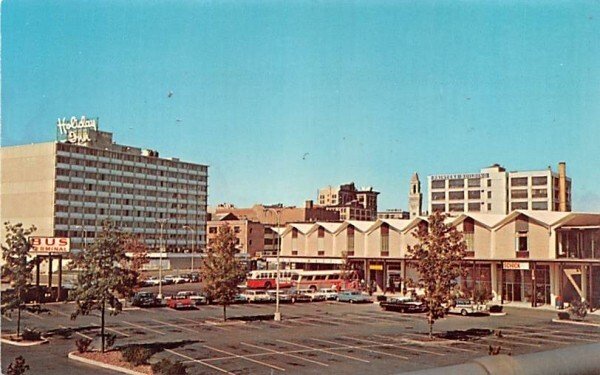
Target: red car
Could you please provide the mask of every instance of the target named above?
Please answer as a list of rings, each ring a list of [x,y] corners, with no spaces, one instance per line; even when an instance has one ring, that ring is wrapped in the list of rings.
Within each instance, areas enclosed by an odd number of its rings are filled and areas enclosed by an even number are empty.
[[[189,296],[173,296],[172,298],[168,299],[167,300],[167,307],[169,307],[175,309],[188,309],[193,308],[195,304]]]

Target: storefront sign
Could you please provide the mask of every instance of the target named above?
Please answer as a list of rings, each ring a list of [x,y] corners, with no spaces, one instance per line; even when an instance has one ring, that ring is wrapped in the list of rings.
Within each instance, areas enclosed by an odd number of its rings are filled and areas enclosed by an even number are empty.
[[[88,133],[89,129],[98,130],[98,119],[87,119],[84,115],[79,119],[74,116],[67,120],[67,118],[58,119],[57,124],[59,135],[66,136],[66,140],[70,143],[82,144],[91,140]]]
[[[508,270],[529,270],[529,263],[527,262],[504,262],[503,265],[503,269]]]
[[[377,265],[369,265],[369,269],[372,270],[383,270],[383,265],[379,265],[381,264]]]
[[[455,174],[437,175],[431,176],[431,180],[434,181],[439,180],[460,179],[475,179],[488,178],[490,174],[486,173],[474,173],[470,174]]]
[[[30,237],[29,241],[32,246],[31,251],[37,253],[68,253],[70,250],[70,238],[54,237]]]

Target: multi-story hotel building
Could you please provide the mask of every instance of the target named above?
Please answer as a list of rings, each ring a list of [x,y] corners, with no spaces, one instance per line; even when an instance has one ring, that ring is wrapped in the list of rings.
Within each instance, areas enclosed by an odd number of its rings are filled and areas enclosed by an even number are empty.
[[[428,177],[428,206],[429,212],[439,211],[452,213],[469,212],[476,212],[498,214],[506,214],[514,210],[559,211],[571,211],[571,179],[566,176],[566,163],[559,163],[558,173],[554,172],[549,168],[545,170],[508,172],[502,167],[497,164],[483,169],[478,173],[433,175]]]
[[[354,183],[350,183],[341,185],[337,187],[330,186],[319,189],[318,198],[318,205],[332,211],[338,212],[340,220],[375,220],[377,217],[377,197],[379,193],[371,187],[363,188],[361,191],[356,188]]]
[[[71,249],[82,249],[86,243],[90,243],[101,228],[103,220],[111,219],[123,230],[137,235],[151,249],[158,249],[161,243],[167,251],[176,252],[190,251],[193,242],[197,249],[204,248],[205,240],[208,166],[180,161],[175,158],[161,158],[156,151],[121,145],[112,142],[112,133],[98,131],[96,123],[89,120],[78,124],[76,119],[74,132],[72,125],[59,121],[60,131],[69,130],[67,140],[37,144],[3,147],[0,154],[1,166],[1,216],[4,221],[21,222],[25,225],[33,224],[37,227],[36,236],[67,237],[71,239]]]
[[[592,306],[600,306],[600,213],[551,212],[545,211],[524,211],[518,210],[506,215],[474,213],[465,213],[446,219],[446,223],[455,226],[464,236],[467,247],[467,253],[462,265],[467,271],[467,276],[459,281],[464,293],[473,293],[476,288],[482,288],[491,294],[494,300],[501,303],[524,302],[534,305],[547,304],[554,306],[560,301],[569,302],[575,299],[588,300]],[[374,221],[347,221],[340,223],[292,223],[287,225],[282,235],[281,260],[287,268],[318,269],[337,269],[342,262],[342,256],[345,252],[357,272],[367,283],[375,281],[379,289],[385,292],[391,277],[402,290],[408,278],[417,281],[418,277],[407,249],[418,242],[413,234],[418,227],[429,225],[424,216],[408,220],[381,219]],[[266,261],[273,262],[276,258],[270,257]]]

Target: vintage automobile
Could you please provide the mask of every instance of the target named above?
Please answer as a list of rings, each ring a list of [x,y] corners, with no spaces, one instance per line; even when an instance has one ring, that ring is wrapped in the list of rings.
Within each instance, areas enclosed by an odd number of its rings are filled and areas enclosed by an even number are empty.
[[[155,294],[151,292],[138,292],[134,294],[131,300],[131,305],[138,307],[152,307],[156,306],[160,304]]]
[[[427,311],[425,304],[412,298],[391,298],[386,301],[380,302],[380,306],[383,310],[388,311],[394,311],[404,313],[416,313],[423,312]]]
[[[289,294],[292,303],[301,302],[311,302],[312,298],[302,290],[290,290]]]
[[[342,291],[338,293],[338,302],[361,303],[371,303],[373,302],[371,297],[362,293],[362,292],[355,290],[345,290],[347,291]]]
[[[477,303],[469,299],[459,298],[453,304],[448,307],[448,312],[451,313],[461,314],[462,316],[466,316],[471,314],[484,313],[488,313],[488,307],[484,304]]]
[[[206,297],[194,291],[179,291],[176,296],[179,297],[189,297],[192,301],[194,305],[197,305],[208,304],[208,301]]]
[[[158,286],[160,282],[160,279],[157,277],[154,276],[150,277],[146,278],[148,279],[143,280],[140,282],[141,286],[145,287],[152,286]]]
[[[316,291],[312,289],[298,289],[298,291],[310,297],[311,298],[311,302],[318,302],[325,301],[326,297],[324,293],[319,291]]]
[[[323,288],[318,291],[324,295],[326,300],[337,300],[338,296],[338,293],[336,289],[332,288]]]
[[[291,303],[292,299],[290,294],[284,291],[280,290],[279,295],[279,302],[282,303]],[[277,293],[276,290],[269,290],[267,292],[271,298],[271,302],[276,302],[277,297]]]
[[[180,309],[187,309],[192,308],[195,306],[195,302],[189,297],[191,296],[183,295],[177,295],[167,299],[167,307],[169,307],[177,310]]]
[[[256,303],[260,303],[271,302],[271,298],[267,292],[263,290],[246,290],[242,295],[249,301],[247,302]]]

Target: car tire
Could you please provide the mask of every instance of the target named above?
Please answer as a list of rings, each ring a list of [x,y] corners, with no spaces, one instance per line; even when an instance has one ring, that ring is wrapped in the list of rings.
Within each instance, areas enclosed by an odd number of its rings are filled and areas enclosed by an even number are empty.
[[[460,313],[462,316],[467,316],[468,314],[468,312],[464,309],[462,309]]]

